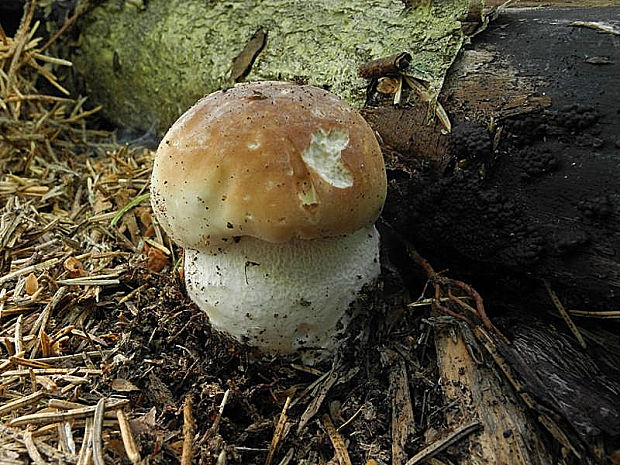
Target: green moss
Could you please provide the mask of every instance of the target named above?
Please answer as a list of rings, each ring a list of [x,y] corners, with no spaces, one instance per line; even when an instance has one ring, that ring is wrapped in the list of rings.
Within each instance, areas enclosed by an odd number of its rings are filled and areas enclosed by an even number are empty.
[[[291,0],[241,0],[237,1],[171,0],[149,0],[144,8],[137,8],[133,3],[110,0],[93,10],[83,24],[81,53],[74,61],[77,69],[83,76],[91,99],[104,105],[104,115],[121,125],[146,129],[154,127],[161,133],[183,112],[200,97],[228,84],[232,62],[257,29],[262,28],[268,32],[267,42],[246,80],[281,79],[300,79],[314,85],[327,86],[334,92],[359,105],[363,102],[366,82],[357,76],[358,66],[366,61],[402,51],[409,51],[413,56],[412,68],[431,80],[435,91],[441,87],[444,75],[464,41],[457,18],[467,11],[469,0],[448,0],[405,10],[402,0],[321,0],[313,1]]]

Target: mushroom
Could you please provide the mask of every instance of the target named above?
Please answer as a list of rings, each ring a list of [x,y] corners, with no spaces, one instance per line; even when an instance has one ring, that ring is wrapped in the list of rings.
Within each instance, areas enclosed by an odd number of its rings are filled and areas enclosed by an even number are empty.
[[[382,209],[386,194],[386,176],[383,158],[373,131],[359,113],[337,96],[316,87],[279,82],[243,83],[211,94],[200,100],[173,124],[159,145],[152,172],[151,199],[157,219],[173,240],[185,248],[184,276],[189,296],[208,316],[213,327],[264,352],[286,354],[302,349],[317,349],[323,354],[331,354],[351,315],[346,311],[365,285],[374,281],[379,275],[379,236],[374,224]]]

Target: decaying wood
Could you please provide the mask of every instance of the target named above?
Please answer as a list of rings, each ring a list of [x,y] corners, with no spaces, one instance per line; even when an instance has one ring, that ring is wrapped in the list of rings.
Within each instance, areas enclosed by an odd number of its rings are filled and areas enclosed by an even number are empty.
[[[344,440],[335,427],[329,415],[325,414],[322,418],[322,424],[326,431],[335,450],[335,459],[339,465],[352,465],[346,445]]]
[[[449,268],[449,274],[471,282],[483,296],[492,320],[495,310],[510,308],[533,325],[519,326],[524,343],[498,343],[505,355],[495,360],[518,391],[522,400],[538,429],[545,430],[575,458],[602,454],[589,447],[594,441],[608,442],[620,424],[617,408],[611,406],[609,398],[618,393],[618,386],[600,373],[618,373],[615,336],[594,331],[597,347],[592,347],[584,317],[590,315],[614,321],[620,287],[620,197],[616,186],[620,175],[617,135],[609,129],[620,124],[616,102],[620,101],[613,71],[585,61],[584,56],[607,56],[614,63],[620,60],[613,35],[569,27],[574,19],[602,19],[618,13],[618,8],[568,10],[519,10],[506,12],[466,48],[449,73],[440,100],[455,124],[451,135],[420,101],[396,107],[388,103],[367,109],[368,120],[379,132],[392,161],[393,181],[384,217],[416,246],[435,266]],[[564,307],[567,324],[573,323],[573,348],[550,326],[540,313],[555,314]],[[523,463],[545,463],[540,451],[522,446],[530,442],[521,440],[515,447]],[[511,389],[500,384],[494,387],[498,399],[514,398]],[[481,384],[487,377],[472,361],[470,378]],[[551,36],[563,46],[549,49],[539,37]],[[527,164],[536,158],[541,161],[538,170]],[[588,354],[579,353],[578,345],[587,346]],[[458,368],[452,367],[453,379],[458,380]],[[450,366],[450,360],[440,359],[441,366]],[[487,462],[495,452],[487,447]],[[495,411],[479,406],[489,416]],[[523,48],[523,42],[541,45]],[[567,56],[580,47],[584,52]],[[488,436],[482,444],[494,442]],[[498,441],[518,441],[509,437]]]
[[[443,389],[449,404],[454,405],[447,413],[448,423],[454,427],[476,420],[480,422],[482,428],[466,440],[467,453],[469,461],[461,463],[481,464],[546,465],[552,462],[552,458],[540,440],[540,429],[534,416],[527,413],[519,398],[505,382],[499,377],[494,369],[489,368],[474,360],[460,332],[443,331],[439,331],[435,341]]]
[[[278,420],[276,424],[265,463],[265,465],[270,465],[273,459],[282,439],[285,432],[285,427],[288,419],[287,412],[291,402],[291,398],[288,396],[283,406]]]
[[[439,99],[453,124],[449,134],[427,104],[404,94],[405,105],[395,106],[378,95],[365,112],[389,153],[398,152],[384,216],[412,240],[429,260],[448,268],[476,286],[486,296],[510,305],[523,295],[549,300],[542,279],[546,279],[567,309],[614,310],[620,288],[620,199],[617,188],[619,174],[617,134],[611,129],[620,125],[617,106],[620,96],[613,69],[585,62],[586,56],[607,56],[613,62],[620,62],[615,36],[568,25],[575,19],[603,20],[619,13],[618,7],[582,9],[507,10],[464,50],[451,68]],[[554,37],[558,48],[546,45],[539,37]],[[405,164],[408,175],[398,168]]]
[[[397,356],[390,370],[390,393],[392,401],[392,418],[391,422],[392,434],[392,465],[402,465],[406,459],[405,447],[409,438],[415,431],[415,426],[408,381],[407,371],[405,361]]]
[[[451,446],[478,429],[481,424],[477,421],[473,421],[473,422],[457,427],[444,438],[439,440],[423,449],[405,463],[405,465],[415,465],[429,459],[432,460],[434,456],[442,451],[446,448]]]

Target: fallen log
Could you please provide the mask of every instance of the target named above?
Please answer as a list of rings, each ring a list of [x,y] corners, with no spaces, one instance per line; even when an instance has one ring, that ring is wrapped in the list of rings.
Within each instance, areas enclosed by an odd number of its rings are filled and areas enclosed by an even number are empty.
[[[505,305],[551,302],[542,280],[546,280],[568,309],[611,310],[619,304],[620,284],[620,153],[617,69],[620,58],[617,30],[606,28],[606,19],[620,15],[620,7],[601,8],[507,10],[466,48],[449,71],[439,100],[454,127],[450,133],[413,89],[402,96],[402,105],[391,105],[392,96],[371,91],[365,116],[379,133],[391,159],[392,183],[384,217],[439,268],[448,268],[456,275],[473,283],[486,298]]]
[[[301,2],[289,0],[248,0],[233,2],[205,2],[201,0],[152,0],[126,2],[102,1],[89,11],[80,24],[80,47],[72,58],[77,78],[91,99],[102,106],[102,115],[119,126],[153,131],[160,135],[195,101],[206,94],[243,80],[290,80],[324,87],[356,104],[363,102],[365,80],[357,74],[357,66],[365,60],[406,50],[411,51],[412,63],[424,68],[436,87],[441,85],[445,71],[451,64],[464,39],[458,17],[466,15],[469,8],[480,5],[482,0],[452,0],[438,3],[424,2],[415,8],[407,8],[406,3],[390,0]]]

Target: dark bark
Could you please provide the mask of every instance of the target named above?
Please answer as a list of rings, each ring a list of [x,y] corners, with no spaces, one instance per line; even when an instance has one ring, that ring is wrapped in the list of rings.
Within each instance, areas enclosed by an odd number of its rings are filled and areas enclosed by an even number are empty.
[[[438,121],[427,122],[428,106],[421,102],[396,107],[372,98],[366,116],[380,134],[385,145],[396,152],[390,194],[384,217],[406,236],[439,268],[449,268],[452,274],[474,282],[487,298],[504,306],[549,302],[542,280],[547,280],[567,307],[609,311],[618,306],[620,289],[620,134],[620,88],[617,83],[620,60],[620,37],[589,28],[569,26],[572,21],[604,21],[620,15],[620,7],[588,9],[515,10],[503,14],[488,30],[476,37],[451,69],[440,99],[452,120],[454,130],[448,135]]]

